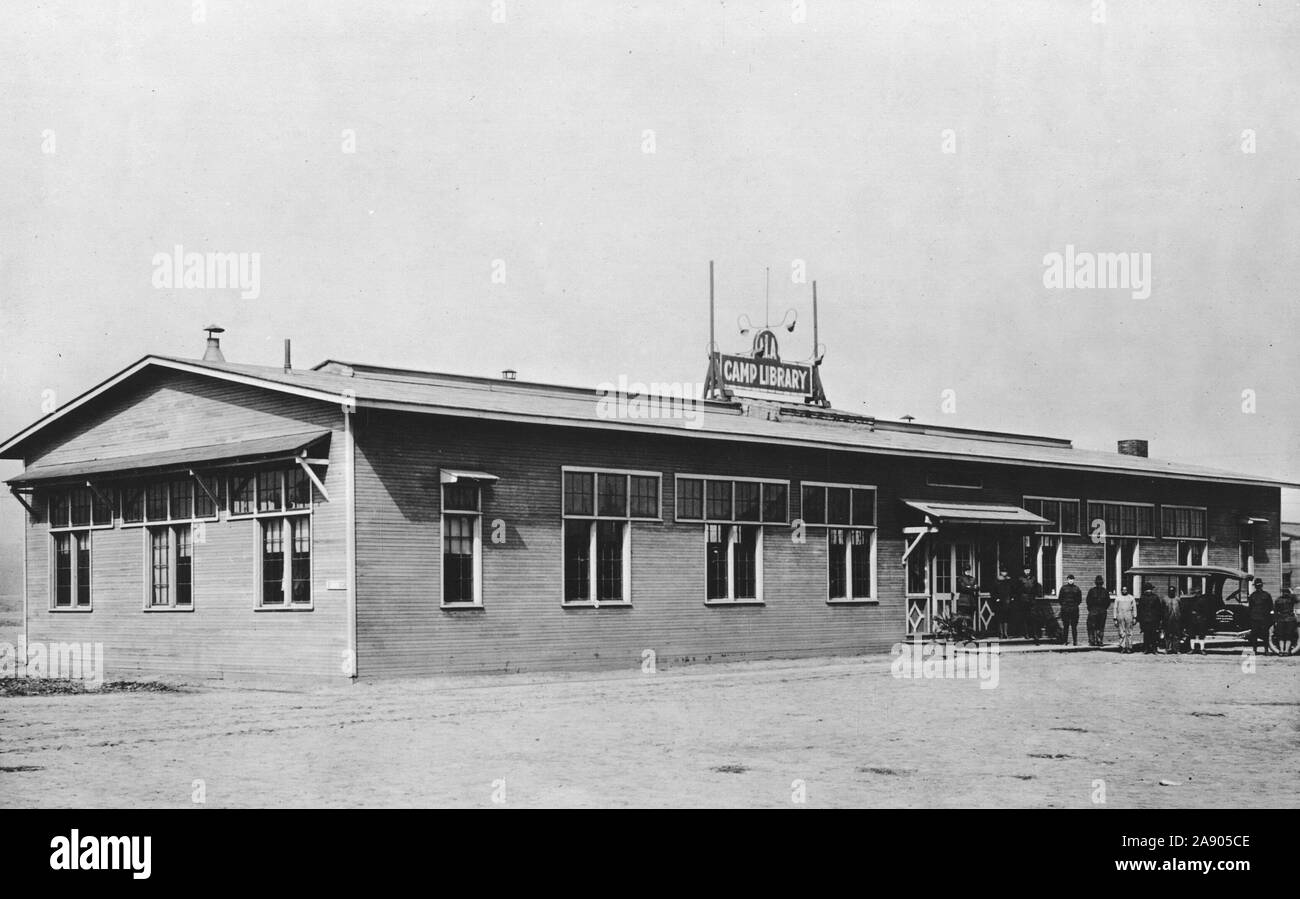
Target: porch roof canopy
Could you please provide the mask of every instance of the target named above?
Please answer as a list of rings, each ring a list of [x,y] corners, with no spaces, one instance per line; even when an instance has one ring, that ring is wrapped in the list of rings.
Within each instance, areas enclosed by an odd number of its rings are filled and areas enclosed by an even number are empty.
[[[316,430],[287,435],[259,438],[227,443],[122,456],[44,465],[37,463],[6,482],[13,487],[78,480],[91,476],[108,476],[125,477],[146,474],[157,474],[216,464],[228,465],[293,459],[330,435],[330,430]]]
[[[1017,506],[984,503],[905,500],[905,504],[929,516],[936,525],[945,523],[1036,527],[1053,524],[1050,520]]]

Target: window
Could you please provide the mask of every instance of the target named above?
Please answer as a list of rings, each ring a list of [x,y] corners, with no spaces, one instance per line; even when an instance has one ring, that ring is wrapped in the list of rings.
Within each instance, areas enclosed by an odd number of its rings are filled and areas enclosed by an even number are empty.
[[[696,521],[772,523],[785,523],[789,522],[788,482],[749,478],[707,478],[691,475],[678,475],[676,479],[677,503],[676,520],[681,521]]]
[[[217,518],[220,482],[217,476],[186,474],[170,477],[166,480],[127,484],[118,493],[122,524],[153,524],[177,521],[187,521]]]
[[[1141,576],[1135,576],[1125,581],[1123,576],[1126,571],[1140,563],[1140,541],[1130,538],[1122,538],[1108,537],[1105,542],[1106,552],[1106,586],[1109,592],[1118,595],[1120,586],[1125,583],[1136,597],[1140,592]]]
[[[703,480],[677,477],[676,481],[677,495],[677,508],[676,519],[681,520],[703,520]]]
[[[803,482],[801,486],[802,517],[807,525],[827,525],[827,601],[874,601],[876,530],[876,492],[873,486]],[[909,590],[913,574],[909,567]]]
[[[706,563],[707,573],[706,600],[716,602],[761,600],[760,578],[761,572],[762,530],[759,526],[734,524],[706,524]]]
[[[149,528],[147,532],[149,549],[147,607],[151,609],[189,609],[193,607],[193,562],[191,525],[187,524],[176,524]]]
[[[311,550],[311,517],[312,495],[309,481],[300,467],[262,470],[253,473],[233,475],[230,479],[231,515],[257,515],[260,544],[260,589],[259,607],[265,609],[310,609],[312,605]]]
[[[1161,509],[1161,533],[1163,538],[1186,539],[1206,539],[1206,520],[1207,510],[1203,507],[1170,506],[1165,504]]]
[[[627,604],[631,602],[631,522],[637,520],[661,520],[660,496],[661,477],[658,473],[564,468],[562,472],[564,501],[563,510],[563,603],[571,605]],[[702,510],[701,494],[694,498]],[[679,496],[683,484],[678,481]]]
[[[706,602],[762,602],[762,563],[763,525],[775,523],[784,524],[789,521],[789,482],[754,478],[716,477],[708,478],[696,475],[678,475],[676,479],[677,491],[677,520],[705,522]]]
[[[873,580],[875,549],[875,531],[861,528],[828,528],[828,600],[873,600]]]
[[[482,605],[481,489],[477,483],[459,481],[442,485],[442,537],[443,581],[441,602],[443,606]]]
[[[1047,534],[1076,535],[1080,534],[1079,521],[1079,500],[1059,498],[1024,496],[1023,501],[1024,509],[1049,520],[1051,524],[1042,526],[1036,533]]]
[[[1177,545],[1178,557],[1178,564],[1184,566],[1200,566],[1206,564],[1206,542],[1201,540],[1180,540]],[[1180,589],[1186,592],[1205,592],[1206,579],[1202,577],[1185,577],[1180,579]]]
[[[1291,538],[1283,538],[1281,548],[1283,564],[1291,564]]]
[[[1062,582],[1063,542],[1060,535],[1039,533],[1024,539],[1025,552],[1023,566],[1034,571],[1045,596],[1056,595]]]
[[[265,517],[260,521],[261,539],[261,606],[265,608],[289,608],[311,606],[310,557],[310,517],[305,515]]]
[[[70,609],[87,610],[91,609],[91,561],[90,532],[86,530],[58,532],[52,535],[54,564],[54,585],[53,608],[58,609]]]
[[[801,486],[802,506],[801,517],[807,525],[846,525],[874,527],[876,523],[876,492],[874,487],[804,482]]]
[[[1253,576],[1255,573],[1255,566],[1254,547],[1253,540],[1241,540],[1239,543],[1239,568]]]
[[[81,527],[112,527],[114,520],[115,492],[112,488],[99,486],[93,487],[86,486],[63,490],[52,490],[47,496],[48,514],[47,519],[50,528]]]
[[[1088,506],[1088,525],[1090,532],[1096,520],[1104,521],[1106,537],[1154,537],[1153,524],[1154,505],[1146,504],[1126,503],[1102,501],[1089,501]]]
[[[312,481],[299,465],[286,468],[267,469],[230,475],[228,481],[228,496],[231,516],[273,515],[288,512],[306,512],[311,510],[313,499]],[[196,517],[205,517],[198,513],[199,508],[212,508],[212,500],[201,487],[192,481]],[[204,478],[203,482],[210,485],[215,496],[217,483],[215,478]],[[173,509],[172,519],[188,518],[189,515],[178,516]]]
[[[91,528],[111,527],[113,523],[113,509],[108,497],[101,488],[79,487],[68,490],[53,490],[47,497],[51,546],[51,609],[90,611],[92,589]]]

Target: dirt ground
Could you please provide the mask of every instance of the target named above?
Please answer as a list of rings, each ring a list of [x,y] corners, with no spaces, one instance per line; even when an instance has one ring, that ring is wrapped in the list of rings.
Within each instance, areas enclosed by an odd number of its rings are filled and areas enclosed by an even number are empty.
[[[828,806],[1171,807],[1298,806],[1294,769],[1300,738],[1300,658],[1258,658],[1254,673],[1244,672],[1237,651],[1208,657],[1120,656],[1112,652],[1001,654],[998,687],[982,690],[975,680],[895,678],[889,656],[685,667],[661,671],[380,681],[286,690],[206,684],[181,692],[0,697],[0,807],[192,807],[200,779],[206,806],[505,806],[823,807]]]

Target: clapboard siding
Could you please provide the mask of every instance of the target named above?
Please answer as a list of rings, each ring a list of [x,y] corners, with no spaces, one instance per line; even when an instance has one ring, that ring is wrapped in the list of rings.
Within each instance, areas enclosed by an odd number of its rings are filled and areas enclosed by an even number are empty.
[[[276,392],[183,372],[147,370],[99,397],[91,414],[76,414],[68,424],[58,424],[27,457],[26,463],[54,464],[232,442],[244,439],[295,434],[317,428],[336,428],[341,414],[338,408]]]
[[[973,500],[1019,504],[1024,494],[1231,506],[1231,520],[1243,503],[1266,509],[1278,491],[1222,488],[1190,482],[989,465],[961,466],[983,479],[980,490],[928,486],[926,476],[945,467],[920,460],[803,449],[372,412],[360,415],[357,428],[358,654],[361,675],[636,667],[651,649],[660,665],[696,661],[885,651],[905,633],[902,525],[909,511],[901,499]],[[674,475],[680,473],[791,480],[791,517],[799,516],[797,487],[804,479],[878,486],[877,605],[826,604],[826,529],[809,526],[805,544],[795,543],[788,525],[764,527],[764,606],[706,606],[703,525],[674,521]],[[632,522],[632,607],[566,608],[562,607],[561,466],[585,466],[662,472],[663,522]],[[483,609],[440,609],[439,468],[484,469],[501,479],[484,490]],[[1066,540],[1066,562],[1084,585],[1103,569],[1103,548],[1082,536]],[[1143,561],[1172,561],[1175,543],[1154,540]],[[487,537],[494,518],[505,522],[507,542],[495,546]],[[1236,540],[1236,524],[1219,540]]]
[[[50,539],[47,524],[28,521],[27,551],[28,641],[103,643],[105,668],[110,673],[159,673],[206,676],[344,676],[347,645],[347,592],[327,589],[327,581],[346,583],[344,438],[339,431],[330,440],[330,463],[323,479],[332,503],[316,493],[312,515],[312,573],[314,608],[309,611],[259,611],[255,609],[258,543],[257,522],[247,519],[208,521],[194,547],[194,611],[145,611],[146,528],[120,525],[91,532],[93,612],[50,612]],[[66,435],[70,445],[54,442],[42,448],[45,461],[83,460],[91,449],[104,456],[216,443],[226,439],[296,433],[313,426],[338,428],[342,412],[321,404],[251,388],[174,374],[120,393],[108,405],[93,411]]]

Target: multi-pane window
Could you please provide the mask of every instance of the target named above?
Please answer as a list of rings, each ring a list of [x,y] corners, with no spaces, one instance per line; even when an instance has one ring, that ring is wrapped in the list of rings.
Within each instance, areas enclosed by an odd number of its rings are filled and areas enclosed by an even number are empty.
[[[805,482],[801,488],[801,518],[807,525],[848,525],[864,527],[874,527],[876,523],[876,493],[874,487],[863,487]]]
[[[1146,504],[1089,501],[1088,506],[1088,526],[1091,531],[1094,522],[1100,520],[1104,522],[1106,537],[1154,537],[1153,522],[1154,506]]]
[[[658,473],[609,470],[597,471],[565,468],[562,473],[563,489],[563,601],[568,604],[626,603],[631,601],[630,555],[631,551],[631,522],[637,520],[659,520],[661,516],[661,478]]]
[[[764,525],[789,522],[789,487],[787,482],[757,478],[708,477],[695,475],[679,475],[675,478],[677,497],[676,520],[681,521],[697,521],[705,524],[706,600],[711,602],[762,601],[762,554]]]
[[[52,534],[54,565],[54,586],[53,607],[57,609],[89,609],[91,605],[91,550],[89,530],[60,531]]]
[[[1039,533],[1024,538],[1024,566],[1034,572],[1045,596],[1056,595],[1062,580],[1063,550],[1063,542],[1060,535]]]
[[[876,529],[876,492],[874,487],[853,485],[803,482],[801,486],[801,518],[809,526],[826,526],[828,554],[828,601],[870,600],[874,598]]]
[[[114,522],[114,503],[115,491],[112,487],[99,486],[93,487],[85,486],[68,489],[52,490],[47,494],[48,520],[50,528],[81,527],[111,527]]]
[[[1179,540],[1177,544],[1178,558],[1178,564],[1182,566],[1202,566],[1206,564],[1206,540]],[[1207,580],[1203,577],[1185,577],[1180,579],[1180,588],[1185,592],[1204,592]]]
[[[1164,538],[1185,540],[1192,539],[1200,540],[1207,538],[1206,527],[1207,510],[1203,507],[1193,507],[1162,505],[1161,510],[1161,533]]]
[[[864,600],[873,598],[873,581],[875,534],[874,529],[850,528],[828,528],[828,599],[833,600]]]
[[[87,486],[49,492],[47,499],[52,561],[51,608],[87,610],[91,608],[92,569],[91,550],[91,528],[111,527],[114,519],[111,492],[106,488],[92,488]]]
[[[181,474],[164,480],[127,484],[120,489],[120,510],[123,524],[150,524],[177,521],[216,519],[218,512],[217,498],[220,483],[217,476]]]
[[[310,517],[306,515],[286,515],[262,518],[259,522],[261,537],[260,569],[261,573],[261,589],[260,606],[268,608],[282,608],[303,607],[311,605],[311,582],[310,559],[311,546]]]
[[[230,515],[256,515],[258,519],[260,584],[259,607],[273,609],[310,608],[312,603],[311,538],[311,513],[312,498],[310,481],[299,466],[236,473],[229,478]]]
[[[443,572],[442,605],[481,605],[481,490],[477,483],[465,481],[442,485],[442,550]]]
[[[789,521],[787,482],[756,479],[711,478],[689,475],[679,475],[675,478],[677,497],[676,520],[681,521],[784,523]]]
[[[307,474],[300,466],[235,472],[228,477],[228,493],[230,516],[274,515],[290,512],[305,512],[311,510],[313,497],[312,482]],[[196,504],[204,491],[196,485]],[[173,514],[173,519],[180,517]]]
[[[706,573],[707,587],[706,598],[711,601],[761,600],[760,582],[762,542],[762,527],[738,524],[706,524]]]
[[[1024,496],[1023,501],[1023,509],[1047,519],[1051,523],[1040,527],[1037,532],[1043,534],[1078,535],[1080,531],[1080,504],[1078,499],[1072,499]]]
[[[192,530],[190,524],[175,524],[148,528],[149,562],[148,607],[153,609],[164,608],[188,609],[193,607],[193,565]]]

